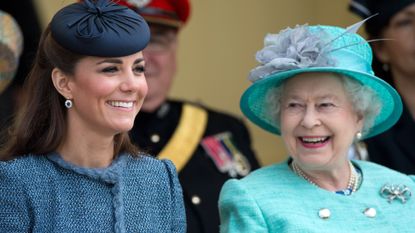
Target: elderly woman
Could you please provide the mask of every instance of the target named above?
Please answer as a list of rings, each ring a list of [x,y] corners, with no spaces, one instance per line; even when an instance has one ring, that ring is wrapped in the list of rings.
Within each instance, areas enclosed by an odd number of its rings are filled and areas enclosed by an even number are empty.
[[[0,232],[185,232],[186,228],[184,207],[181,190],[174,165],[169,160],[158,160],[141,153],[131,144],[127,133],[133,126],[134,120],[142,105],[147,92],[147,87],[144,71],[145,63],[142,52],[148,43],[150,36],[149,27],[142,17],[133,11],[108,0],[86,0],[65,7],[57,12],[42,36],[35,61],[26,83],[27,98],[8,136],[8,143],[2,147],[0,166]]]
[[[299,26],[266,36],[264,49],[257,53],[257,60],[262,64],[250,72],[250,80],[254,82],[241,97],[241,110],[254,123],[268,131],[282,136],[290,156],[287,161],[260,169],[240,180],[233,179],[224,184],[220,198],[221,232],[413,232],[415,225],[413,218],[415,211],[415,200],[411,198],[411,193],[415,188],[414,180],[408,176],[373,163],[361,161],[349,161],[347,155],[349,148],[354,141],[374,136],[386,130],[396,122],[402,112],[402,103],[396,91],[385,82],[374,76],[371,67],[372,53],[369,45],[364,39],[355,33],[362,22],[345,29],[331,26]]]

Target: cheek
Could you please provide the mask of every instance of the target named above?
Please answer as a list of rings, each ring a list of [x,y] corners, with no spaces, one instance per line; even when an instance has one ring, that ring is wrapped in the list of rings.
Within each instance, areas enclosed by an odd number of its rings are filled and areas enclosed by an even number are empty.
[[[144,79],[142,83],[140,85],[139,91],[141,94],[139,95],[143,98],[147,95],[149,87],[148,88],[148,84],[146,80]]]
[[[118,83],[113,81],[102,78],[95,78],[91,77],[86,80],[78,85],[82,90],[90,95],[100,96],[104,96],[114,92],[118,85]]]
[[[299,123],[298,116],[297,116],[294,114],[287,114],[281,113],[280,116],[279,122],[281,133],[288,134],[292,134],[295,128]]]
[[[167,54],[161,58],[160,57],[160,62],[162,65],[162,66],[166,68],[166,72],[173,73],[175,72],[176,66],[176,56],[174,52],[172,50],[171,52]]]

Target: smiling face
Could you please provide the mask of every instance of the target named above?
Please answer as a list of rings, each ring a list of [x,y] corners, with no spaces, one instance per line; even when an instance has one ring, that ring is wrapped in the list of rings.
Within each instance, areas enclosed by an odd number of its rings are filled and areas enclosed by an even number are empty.
[[[62,94],[73,101],[73,107],[68,110],[68,117],[69,127],[73,127],[77,130],[81,131],[86,130],[91,130],[103,135],[114,135],[121,132],[126,132],[132,128],[134,120],[142,105],[147,92],[147,86],[144,74],[144,62],[142,52],[139,52],[132,55],[116,58],[85,57],[77,63],[73,76],[69,77],[66,86],[68,91]]]
[[[280,123],[281,127],[281,134],[288,151],[292,158],[305,170],[309,169],[314,170],[330,170],[336,167],[343,165],[346,160],[348,148],[352,143],[357,132],[361,130],[363,121],[355,112],[344,89],[341,79],[333,73],[303,73],[287,80],[283,89],[281,101]]]
[[[400,11],[392,17],[389,23],[382,32],[381,38],[391,39],[379,43],[374,43],[374,51],[381,62],[389,65],[395,76],[407,77],[414,80],[415,72],[415,2]]]

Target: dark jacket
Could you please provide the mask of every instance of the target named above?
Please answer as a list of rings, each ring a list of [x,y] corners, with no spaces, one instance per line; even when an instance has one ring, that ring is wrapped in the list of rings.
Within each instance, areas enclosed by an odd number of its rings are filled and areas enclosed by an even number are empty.
[[[402,115],[397,123],[391,128],[385,132],[372,138],[367,139],[365,142],[368,150],[369,160],[383,165],[406,174],[415,174],[415,122],[405,105]]]
[[[133,140],[146,152],[157,156],[169,142],[177,129],[180,121],[183,116],[182,112],[185,105],[195,107],[206,112],[207,116],[206,126],[202,135],[189,159],[182,168],[178,167],[179,173],[179,180],[182,186],[187,217],[188,232],[193,233],[212,233],[219,232],[219,222],[218,201],[221,188],[225,181],[231,178],[244,176],[250,171],[260,167],[251,147],[250,137],[246,128],[242,121],[230,115],[211,110],[201,106],[177,101],[168,101],[153,113],[140,112],[137,117],[131,133]],[[234,162],[236,169],[228,169],[220,163],[216,157],[221,149],[228,150],[227,156],[235,158],[238,157],[238,161]],[[186,140],[181,140],[180,143],[186,143]]]

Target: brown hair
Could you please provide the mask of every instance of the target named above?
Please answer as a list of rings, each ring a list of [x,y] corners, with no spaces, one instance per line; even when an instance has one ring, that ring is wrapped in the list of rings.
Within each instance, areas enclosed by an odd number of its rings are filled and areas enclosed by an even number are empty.
[[[73,74],[76,65],[79,60],[85,57],[85,55],[76,54],[62,47],[52,38],[49,25],[42,35],[34,63],[32,68],[25,82],[24,87],[25,98],[11,127],[3,133],[3,137],[4,144],[0,150],[0,160],[14,159],[14,157],[31,154],[42,155],[55,151],[64,140],[67,131],[66,126],[66,109],[63,104],[65,100],[54,87],[51,77],[52,70],[56,67],[68,74]],[[127,132],[118,134],[114,138],[114,155],[124,152],[134,155],[138,155],[138,149],[131,142]]]

